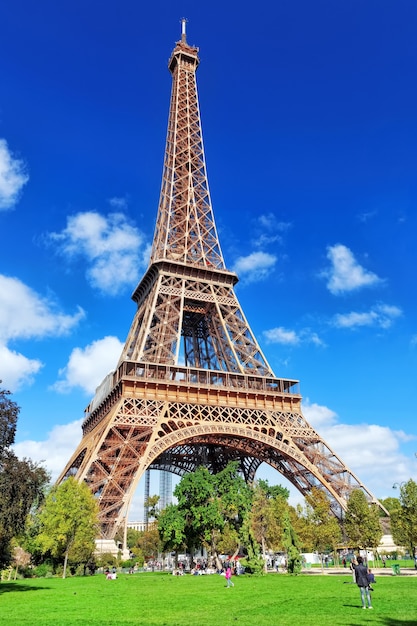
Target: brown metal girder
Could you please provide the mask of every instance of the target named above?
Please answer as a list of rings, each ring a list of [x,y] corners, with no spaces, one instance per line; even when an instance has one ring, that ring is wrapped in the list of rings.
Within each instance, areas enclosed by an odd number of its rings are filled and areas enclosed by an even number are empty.
[[[187,428],[185,432],[175,431],[163,437],[150,446],[148,452],[149,466],[164,451],[175,445],[192,440],[196,437],[203,437],[207,442],[206,437],[212,437],[217,434],[221,436],[224,442],[231,435],[237,437],[240,442],[240,448],[249,456],[253,456],[269,462],[269,456],[265,458],[264,449],[277,450],[289,462],[293,461],[300,464],[308,472],[330,493],[331,497],[335,498],[344,509],[346,505],[345,498],[337,493],[331,484],[326,483],[317,470],[299,450],[283,441],[279,441],[262,433],[257,432],[243,426],[235,426],[231,424],[212,424],[209,433],[206,425],[200,424],[193,427]],[[287,476],[291,482],[294,482],[291,476]],[[249,454],[250,449],[253,453]]]
[[[181,476],[190,471],[193,471],[202,464],[214,473],[224,469],[229,461],[238,460],[246,480],[253,481],[256,470],[262,461],[245,455],[241,450],[232,446],[230,441],[226,445],[224,441],[218,441],[212,438],[208,441],[203,438],[196,437],[183,444],[170,449],[158,457],[150,467],[152,469],[165,469]],[[245,463],[251,467],[245,468]]]

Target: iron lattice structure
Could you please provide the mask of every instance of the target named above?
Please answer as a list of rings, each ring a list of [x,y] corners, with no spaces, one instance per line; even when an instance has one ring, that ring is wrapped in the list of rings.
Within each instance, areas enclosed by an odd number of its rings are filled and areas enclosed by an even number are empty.
[[[81,442],[61,474],[59,482],[71,475],[87,482],[99,501],[102,538],[113,538],[119,526],[126,522],[131,501],[139,481],[148,468],[157,469],[182,475],[203,464],[212,472],[219,472],[231,460],[237,460],[244,479],[252,481],[260,464],[264,461],[276,469],[305,496],[315,487],[323,488],[330,498],[335,515],[341,518],[351,489],[361,488],[372,502],[377,500],[302,416],[298,381],[279,378],[275,376],[250,328],[234,292],[237,275],[226,269],[219,243],[211,203],[205,163],[195,71],[199,65],[198,49],[187,44],[183,20],[182,38],[176,45],[168,64],[173,80],[160,200],[150,264],[132,297],[137,304],[137,310],[117,367],[101,384],[86,411]]]

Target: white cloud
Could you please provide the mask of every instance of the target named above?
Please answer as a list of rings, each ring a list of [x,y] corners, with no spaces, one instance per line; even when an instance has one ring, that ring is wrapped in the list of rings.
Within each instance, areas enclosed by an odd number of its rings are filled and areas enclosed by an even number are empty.
[[[19,353],[11,350],[4,345],[0,345],[0,379],[2,382],[2,386],[13,392],[23,386],[32,384],[34,379],[34,375],[38,373],[43,366],[42,362],[36,359],[30,359]]]
[[[358,220],[364,223],[365,223],[372,219],[378,215],[378,212],[375,210],[371,210],[373,211],[364,212],[358,215]]]
[[[31,384],[35,374],[39,372],[43,364],[37,359],[31,359],[11,349],[8,345],[11,341],[33,339],[39,339],[49,336],[60,336],[69,333],[85,315],[80,307],[74,315],[68,315],[57,310],[56,304],[52,299],[43,297],[16,278],[0,275],[0,378],[8,389],[15,391],[24,384]]]
[[[67,364],[64,368],[59,371],[60,379],[53,385],[53,389],[61,393],[65,393],[77,387],[82,389],[88,394],[93,395],[97,387],[108,373],[114,370],[117,364],[124,345],[115,337],[111,336],[107,336],[88,345],[83,349],[77,347],[72,351]]]
[[[233,270],[248,283],[265,279],[269,274],[275,265],[277,260],[276,256],[265,252],[257,251],[245,257],[241,257],[237,259],[234,265]]]
[[[356,290],[361,288],[375,285],[383,282],[377,275],[363,268],[356,260],[350,249],[343,245],[339,244],[327,248],[327,257],[331,263],[331,267],[321,273],[321,276],[328,278],[327,287],[333,295],[338,295],[342,293]]]
[[[337,422],[337,414],[327,407],[316,403],[310,403],[307,398],[303,403],[303,413],[310,424],[312,426],[320,432],[322,429],[331,427]]]
[[[340,422],[336,413],[326,407],[315,404],[310,404],[307,399],[303,404],[303,414],[308,421],[341,460],[376,497],[383,498],[392,495],[392,485],[403,480],[407,480],[414,473],[415,460],[408,457],[401,452],[401,443],[416,439],[415,435],[409,435],[401,431],[396,431],[388,427],[374,424],[346,424]]]
[[[339,328],[375,327],[385,329],[389,328],[397,318],[402,315],[402,310],[398,307],[389,305],[379,304],[366,312],[352,312],[345,314],[339,314],[335,316],[332,321],[332,325]]]
[[[47,439],[43,441],[25,440],[15,444],[13,448],[19,458],[27,457],[36,462],[41,462],[51,474],[52,481],[55,482],[78,445],[82,436],[82,419],[63,425],[56,425],[48,435]]]
[[[290,222],[277,221],[277,216],[271,212],[267,214],[261,214],[257,219],[259,224],[264,228],[269,231],[274,232],[284,232],[288,230],[292,226]]]
[[[123,197],[113,197],[108,200],[108,201],[110,205],[111,206],[119,210],[126,209],[128,204],[127,198]]]
[[[277,343],[291,345],[296,345],[300,343],[300,339],[296,332],[292,330],[288,330],[282,327],[279,327],[264,331],[264,335],[268,342],[273,343]]]
[[[146,246],[143,236],[137,228],[128,223],[125,216],[120,213],[113,213],[105,217],[96,212],[90,211],[68,217],[66,229],[59,233],[51,233],[48,238],[58,245],[58,252],[70,259],[80,255],[85,258],[89,265],[86,274],[91,285],[104,293],[111,295],[116,295],[126,287],[133,287],[138,280],[139,268],[144,265],[143,250]]]
[[[255,227],[256,232],[256,236],[253,241],[254,245],[259,248],[278,242],[278,243],[282,243],[283,237],[282,235],[292,226],[291,223],[287,222],[278,221],[276,215],[272,213],[260,215],[257,219]]]
[[[264,331],[263,334],[268,342],[294,346],[303,343],[312,343],[317,346],[325,346],[325,345],[318,335],[307,328],[305,328],[298,332],[280,327],[275,328]]]
[[[20,159],[16,159],[10,151],[7,143],[5,139],[0,139],[0,210],[10,209],[17,203],[22,187],[27,183],[29,179],[24,162]]]
[[[41,338],[46,336],[63,335],[68,333],[85,315],[84,311],[79,307],[77,313],[69,315],[57,311],[57,307],[51,298],[46,298],[41,296],[18,279],[0,274],[0,342],[16,339]]]

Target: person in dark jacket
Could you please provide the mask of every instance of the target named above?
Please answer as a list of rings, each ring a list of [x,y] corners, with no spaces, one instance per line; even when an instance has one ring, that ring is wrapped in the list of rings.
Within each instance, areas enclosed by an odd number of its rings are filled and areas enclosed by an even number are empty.
[[[368,577],[367,575],[368,581],[368,585],[369,591],[374,591],[372,584],[375,584],[376,582],[375,576],[372,572],[371,569],[368,569]]]
[[[367,567],[363,564],[363,560],[361,556],[358,556],[356,564],[352,564],[355,575],[355,580],[360,590],[362,606],[363,609],[366,609],[366,601],[368,605],[368,609],[372,609],[371,599],[369,590],[368,571]]]

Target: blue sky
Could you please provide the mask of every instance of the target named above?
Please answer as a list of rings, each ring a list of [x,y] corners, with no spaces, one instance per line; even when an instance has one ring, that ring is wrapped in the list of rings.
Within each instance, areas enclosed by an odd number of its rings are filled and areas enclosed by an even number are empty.
[[[83,411],[104,375],[115,366],[136,308],[129,297],[146,268],[158,204],[171,83],[166,61],[180,35],[180,17],[188,17],[188,43],[199,46],[201,63],[197,75],[209,183],[221,245],[228,268],[237,271],[240,281],[236,289],[243,310],[277,376],[300,379],[305,417],[377,497],[393,496],[392,484],[416,476],[417,332],[415,269],[417,262],[417,79],[417,3],[413,0],[321,0],[261,1],[254,7],[235,2],[156,2],[143,5],[130,1],[16,1],[1,6],[0,75],[0,377],[21,408],[16,447],[18,455],[44,460],[55,478],[79,442]],[[278,473],[264,471],[271,483],[282,482]]]

